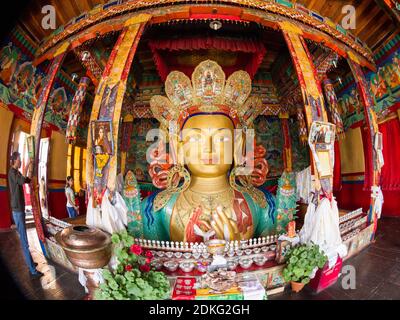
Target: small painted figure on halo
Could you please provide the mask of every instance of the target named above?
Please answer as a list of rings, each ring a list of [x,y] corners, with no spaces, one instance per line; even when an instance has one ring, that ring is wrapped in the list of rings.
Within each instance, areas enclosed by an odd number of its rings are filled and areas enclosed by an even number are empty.
[[[36,279],[44,275],[36,269],[36,264],[33,260],[29,248],[29,244],[26,230],[25,219],[25,202],[23,188],[23,184],[31,182],[32,172],[32,167],[31,162],[28,163],[21,175],[19,170],[22,164],[20,155],[18,152],[14,152],[11,157],[11,167],[8,174],[8,179],[10,190],[11,200],[12,216],[18,232],[23,253],[27,264],[29,268],[30,275]]]
[[[74,185],[73,178],[69,175],[66,179],[65,196],[66,194],[67,202],[66,206],[69,217],[69,218],[73,218],[77,217],[78,213],[77,215],[79,209],[75,202],[75,194],[73,190],[73,183]]]

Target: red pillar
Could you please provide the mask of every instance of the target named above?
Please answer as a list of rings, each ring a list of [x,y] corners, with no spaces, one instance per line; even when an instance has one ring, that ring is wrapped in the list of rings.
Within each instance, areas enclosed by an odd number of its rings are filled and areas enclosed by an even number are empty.
[[[30,133],[34,138],[34,154],[33,173],[32,180],[30,184],[31,196],[31,201],[34,220],[39,240],[41,241],[43,251],[45,251],[43,245],[45,242],[44,227],[42,223],[42,217],[39,197],[38,168],[41,132],[44,116],[46,111],[51,89],[52,89],[56,76],[66,55],[66,46],[63,52],[56,57],[52,61],[36,106],[33,114]]]

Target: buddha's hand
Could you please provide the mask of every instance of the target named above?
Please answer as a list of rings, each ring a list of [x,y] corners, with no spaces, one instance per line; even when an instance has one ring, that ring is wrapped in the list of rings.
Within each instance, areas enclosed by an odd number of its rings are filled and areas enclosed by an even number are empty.
[[[238,228],[237,222],[231,218],[229,209],[224,209],[219,206],[216,211],[212,216],[211,227],[215,231],[217,239],[224,239],[228,241],[233,240],[241,240],[241,235]]]

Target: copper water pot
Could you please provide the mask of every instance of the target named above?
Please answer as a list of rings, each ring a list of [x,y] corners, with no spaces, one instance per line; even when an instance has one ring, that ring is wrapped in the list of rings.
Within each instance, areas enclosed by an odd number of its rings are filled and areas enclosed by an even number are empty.
[[[97,228],[91,227],[84,225],[75,225],[64,229],[55,235],[56,240],[64,250],[67,257],[74,266],[86,269],[96,269],[101,268],[107,265],[111,257],[111,236],[107,233]]]

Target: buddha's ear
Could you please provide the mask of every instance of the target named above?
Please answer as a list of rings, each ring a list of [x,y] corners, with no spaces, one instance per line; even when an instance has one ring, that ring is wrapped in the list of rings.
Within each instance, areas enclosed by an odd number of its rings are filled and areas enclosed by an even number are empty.
[[[184,166],[184,145],[182,141],[179,141],[177,144],[177,160],[178,164]]]
[[[244,164],[245,146],[245,136],[243,130],[244,129],[235,129],[234,132],[234,142],[233,157],[235,166],[240,166]]]

